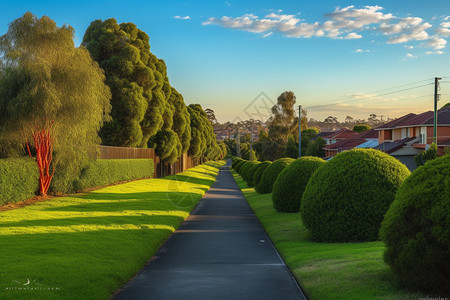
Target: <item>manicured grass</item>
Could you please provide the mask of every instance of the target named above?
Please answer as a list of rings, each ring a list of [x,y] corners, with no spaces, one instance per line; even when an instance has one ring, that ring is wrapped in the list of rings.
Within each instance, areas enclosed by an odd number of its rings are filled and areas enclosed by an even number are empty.
[[[427,296],[405,290],[398,286],[388,265],[383,262],[383,255],[385,247],[382,242],[350,243],[317,243],[311,241],[308,231],[302,224],[299,213],[279,213],[273,207],[270,194],[257,194],[253,188],[249,188],[239,175],[233,170],[233,175],[247,200],[283,258],[304,290],[311,299],[416,299]]]
[[[108,187],[85,194],[79,194],[53,199],[15,210],[0,212],[0,299],[107,299],[122,285],[140,269],[159,247],[182,222],[212,184],[223,162],[216,163],[210,162],[179,174],[161,179],[146,179]]]

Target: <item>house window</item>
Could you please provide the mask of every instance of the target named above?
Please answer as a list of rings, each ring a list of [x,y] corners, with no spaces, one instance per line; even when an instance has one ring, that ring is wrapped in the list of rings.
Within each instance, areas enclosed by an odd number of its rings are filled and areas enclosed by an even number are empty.
[[[425,144],[427,143],[426,139],[427,141],[426,131],[427,133],[427,128],[426,126],[422,126],[421,128],[420,126],[420,139],[419,143],[421,144]]]
[[[401,139],[403,139],[407,137],[408,136],[408,132],[407,128],[402,128],[401,131]]]

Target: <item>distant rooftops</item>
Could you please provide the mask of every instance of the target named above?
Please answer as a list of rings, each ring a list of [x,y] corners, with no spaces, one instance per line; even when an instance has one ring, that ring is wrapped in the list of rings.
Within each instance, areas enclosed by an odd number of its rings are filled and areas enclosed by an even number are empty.
[[[376,130],[381,130],[399,128],[403,127],[420,126],[430,126],[434,124],[434,111],[428,111],[423,113],[419,114],[410,113],[395,120],[389,122],[375,129]],[[437,117],[438,121],[438,125],[450,125],[450,106],[442,108],[438,111]]]

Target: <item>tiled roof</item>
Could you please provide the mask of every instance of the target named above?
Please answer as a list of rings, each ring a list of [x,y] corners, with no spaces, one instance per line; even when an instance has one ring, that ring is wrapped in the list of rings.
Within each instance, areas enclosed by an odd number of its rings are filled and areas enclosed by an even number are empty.
[[[358,134],[356,137],[359,138],[371,139],[378,138],[378,132],[374,129],[370,129],[368,130],[367,130]]]
[[[390,142],[384,142],[373,148],[376,149],[381,150],[387,153],[391,153],[403,147],[406,143],[415,139],[417,138],[415,137],[409,137],[407,138]]]
[[[401,125],[398,124],[402,124],[400,123],[405,122],[410,119],[414,118],[416,115],[417,114],[410,113],[397,119],[391,121],[387,123],[376,128],[375,130],[379,130],[386,129],[394,128]]]
[[[340,141],[336,142],[336,143],[324,146],[323,149],[330,150],[347,150],[352,149],[357,146],[365,142],[366,142],[366,140],[362,138],[350,138],[352,139],[347,139]]]
[[[326,137],[328,139],[345,139],[353,137],[354,137],[359,134],[347,128],[343,128]]]
[[[312,137],[312,140],[316,140],[319,137],[326,138],[331,135],[335,133],[333,132],[322,132],[318,133],[313,139]]]
[[[447,106],[447,107],[440,109],[437,114],[438,124],[450,124],[450,106]],[[434,124],[433,116],[432,114],[431,118],[424,122],[423,124],[430,125],[430,124]]]

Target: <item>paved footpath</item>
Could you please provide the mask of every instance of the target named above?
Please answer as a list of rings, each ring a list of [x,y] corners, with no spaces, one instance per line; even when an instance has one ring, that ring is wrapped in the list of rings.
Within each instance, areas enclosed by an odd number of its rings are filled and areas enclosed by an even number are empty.
[[[231,299],[306,299],[292,275],[274,247],[234,180],[228,166],[221,167],[215,183],[202,199],[192,213],[180,227],[164,244],[149,263],[116,294],[114,300],[125,299]]]

